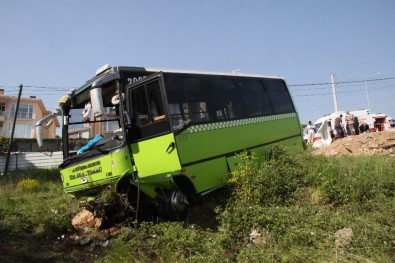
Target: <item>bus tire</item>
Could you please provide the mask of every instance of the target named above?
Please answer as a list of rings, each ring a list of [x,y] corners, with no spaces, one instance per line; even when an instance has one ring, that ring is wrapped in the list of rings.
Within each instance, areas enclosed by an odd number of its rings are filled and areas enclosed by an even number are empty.
[[[199,201],[199,196],[196,192],[196,190],[193,184],[187,176],[180,174],[176,175],[172,175],[170,179],[173,184],[175,185],[175,189],[178,190],[182,191],[186,196],[188,204],[193,205],[197,204]]]

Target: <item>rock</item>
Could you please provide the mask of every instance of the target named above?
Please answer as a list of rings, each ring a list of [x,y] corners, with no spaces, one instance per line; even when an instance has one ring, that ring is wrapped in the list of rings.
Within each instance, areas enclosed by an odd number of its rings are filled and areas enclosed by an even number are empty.
[[[270,232],[264,229],[263,230],[253,229],[252,229],[249,235],[249,239],[250,243],[255,245],[262,244],[267,244],[270,242],[271,238]]]
[[[351,243],[353,235],[353,232],[351,228],[344,228],[337,231],[336,230],[335,236],[336,238],[335,243],[337,248],[343,248],[347,246]]]
[[[88,228],[97,228],[101,226],[101,220],[95,218],[93,213],[85,209],[84,209],[75,216],[72,220],[72,226],[77,230],[82,230]]]
[[[256,229],[252,229],[249,235],[249,239],[251,243],[255,244],[259,244],[260,242],[261,235]]]

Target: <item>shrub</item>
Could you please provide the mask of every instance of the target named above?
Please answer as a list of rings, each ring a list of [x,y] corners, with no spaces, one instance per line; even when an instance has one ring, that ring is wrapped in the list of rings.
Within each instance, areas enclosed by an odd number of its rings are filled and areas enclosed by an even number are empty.
[[[297,196],[297,190],[305,184],[303,178],[305,171],[301,162],[296,158],[288,153],[284,147],[280,146],[274,146],[267,158],[260,166],[255,157],[242,156],[243,163],[238,171],[233,173],[230,180],[233,186],[233,193],[226,207],[220,216],[222,227],[227,232],[235,239],[244,244],[248,241],[248,235],[252,228],[260,226],[263,229],[267,229],[275,234],[283,234],[287,225],[289,220],[286,206],[292,204]],[[271,208],[277,208],[273,211]]]
[[[271,150],[267,160],[263,162],[260,166],[255,156],[250,157],[242,154],[241,158],[243,161],[238,171],[234,172],[230,178],[230,182],[234,187],[234,192],[230,204],[231,206],[240,205],[250,205],[259,204],[265,206],[271,206],[288,204],[295,197],[296,191],[299,187],[303,186],[303,177],[306,172],[301,162],[296,158],[290,155],[283,146],[275,146]]]
[[[24,179],[20,181],[19,181],[17,185],[17,190],[20,191],[25,191],[34,190],[38,188],[38,180],[34,179]]]

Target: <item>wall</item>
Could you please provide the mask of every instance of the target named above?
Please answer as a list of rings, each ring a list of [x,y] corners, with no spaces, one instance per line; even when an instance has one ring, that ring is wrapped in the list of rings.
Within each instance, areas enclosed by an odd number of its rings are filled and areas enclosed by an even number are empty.
[[[33,169],[31,168],[41,169],[56,168],[62,163],[63,159],[62,152],[47,152],[43,153],[39,152],[20,152],[22,153],[14,152],[11,153],[9,162],[8,171],[12,171],[20,169]],[[3,173],[4,171],[6,160],[6,155],[0,155],[0,173]]]

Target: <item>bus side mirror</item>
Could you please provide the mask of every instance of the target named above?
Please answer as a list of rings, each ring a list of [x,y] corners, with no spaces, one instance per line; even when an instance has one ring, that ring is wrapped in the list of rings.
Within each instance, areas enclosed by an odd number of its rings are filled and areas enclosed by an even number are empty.
[[[101,87],[93,87],[90,91],[91,102],[93,111],[94,118],[97,118],[103,115],[104,111],[103,102],[102,91]]]
[[[42,127],[44,123],[46,123],[45,128],[49,128],[53,122],[52,119],[61,114],[61,110],[60,108],[56,108],[53,112],[41,119],[36,123],[36,136],[37,142],[39,147],[42,147],[43,143]]]

